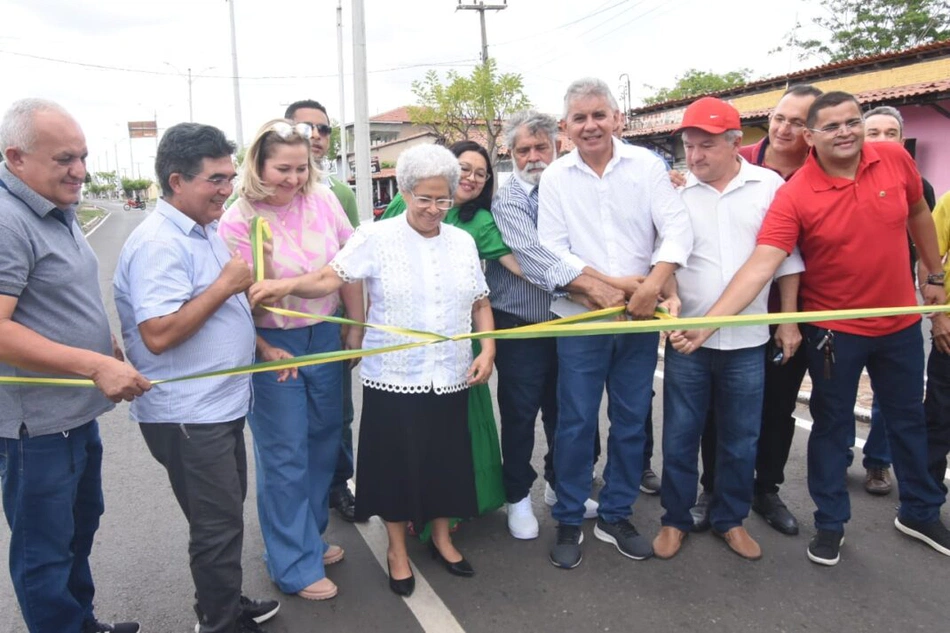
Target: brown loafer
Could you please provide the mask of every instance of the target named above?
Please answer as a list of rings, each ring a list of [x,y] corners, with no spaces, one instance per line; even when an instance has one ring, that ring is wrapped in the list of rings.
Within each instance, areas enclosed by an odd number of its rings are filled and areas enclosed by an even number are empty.
[[[339,545],[329,545],[327,550],[323,555],[323,564],[326,566],[332,565],[343,560],[344,556],[344,551]]]
[[[873,467],[867,469],[865,483],[865,489],[869,494],[882,496],[889,494],[892,490],[892,486],[889,474],[889,467],[878,468]]]
[[[323,577],[297,593],[301,597],[310,600],[324,600],[332,598],[336,596],[338,592],[337,586],[329,578]]]
[[[723,533],[716,532],[716,534],[725,540],[730,549],[742,557],[751,560],[759,560],[762,556],[762,552],[760,546],[748,533],[743,526],[736,526]]]
[[[660,531],[653,541],[654,556],[661,559],[669,559],[676,555],[680,549],[684,540],[689,533],[671,526],[662,526]]]

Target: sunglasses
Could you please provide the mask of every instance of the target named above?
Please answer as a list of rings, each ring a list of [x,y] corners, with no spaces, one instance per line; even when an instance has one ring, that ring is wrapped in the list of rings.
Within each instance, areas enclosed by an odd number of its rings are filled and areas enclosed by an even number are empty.
[[[279,121],[270,126],[270,131],[274,132],[284,140],[288,140],[294,134],[309,141],[312,135],[312,126],[307,123],[301,123],[291,124],[283,121]]]

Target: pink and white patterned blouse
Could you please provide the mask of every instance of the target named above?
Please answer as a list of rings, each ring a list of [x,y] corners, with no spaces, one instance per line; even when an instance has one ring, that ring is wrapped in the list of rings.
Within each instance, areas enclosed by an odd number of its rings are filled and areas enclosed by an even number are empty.
[[[354,231],[336,197],[329,188],[321,185],[307,195],[297,194],[287,206],[278,207],[239,198],[227,209],[219,222],[218,231],[232,253],[238,252],[248,263],[252,262],[250,239],[250,223],[256,215],[268,220],[273,236],[273,251],[271,255],[265,254],[266,277],[279,279],[295,277],[318,270],[330,262],[341,249]],[[341,303],[337,292],[315,300],[288,296],[277,303],[275,307],[318,315],[333,315]],[[255,311],[255,326],[263,328],[290,329],[312,325],[319,320],[287,317],[264,311]]]

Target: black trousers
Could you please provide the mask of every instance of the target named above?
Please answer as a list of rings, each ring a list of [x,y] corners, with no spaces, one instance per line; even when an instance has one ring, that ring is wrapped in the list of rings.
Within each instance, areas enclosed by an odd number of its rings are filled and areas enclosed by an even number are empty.
[[[800,349],[786,364],[777,366],[765,359],[766,367],[761,430],[758,442],[754,491],[756,495],[778,492],[779,487],[784,481],[784,473],[795,429],[794,412],[797,402],[797,398],[807,367],[806,356]],[[701,441],[703,470],[701,485],[705,492],[712,492],[715,473],[716,439],[716,425],[713,411],[714,407],[710,407]]]
[[[925,413],[927,429],[928,453],[928,471],[946,496],[948,490],[945,482],[948,452],[950,452],[950,356],[941,352],[935,346],[931,349],[927,366],[927,386],[925,400]]]
[[[240,419],[225,423],[197,424],[144,423],[139,427],[151,454],[166,470],[175,496],[189,524],[189,552],[191,573],[195,586],[201,627],[199,633],[234,633],[240,613],[240,600],[242,584],[243,505],[247,489],[247,465],[243,431],[246,420]]]

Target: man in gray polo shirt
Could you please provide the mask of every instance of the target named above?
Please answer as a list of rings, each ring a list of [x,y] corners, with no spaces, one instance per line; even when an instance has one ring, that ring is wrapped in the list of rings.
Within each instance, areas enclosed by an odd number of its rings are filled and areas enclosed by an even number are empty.
[[[98,284],[98,262],[77,224],[75,210],[85,175],[86,142],[80,127],[68,113],[55,103],[31,98],[15,102],[0,121],[0,146],[6,163],[0,165],[0,377],[65,376],[91,378],[99,389],[22,385],[0,385],[0,477],[5,515],[11,530],[10,572],[24,621],[30,633],[138,633],[139,625],[133,622],[111,625],[98,622],[93,615],[94,586],[88,560],[103,505],[101,482],[102,447],[96,417],[113,408],[113,402],[132,399],[150,388],[150,382],[123,361],[111,335]]]

